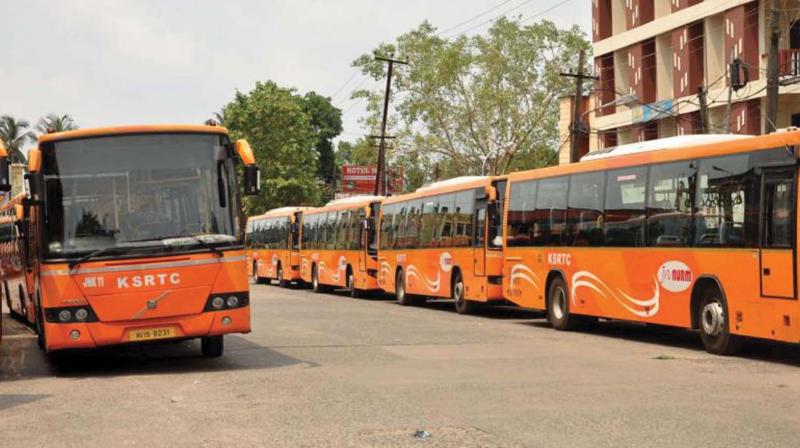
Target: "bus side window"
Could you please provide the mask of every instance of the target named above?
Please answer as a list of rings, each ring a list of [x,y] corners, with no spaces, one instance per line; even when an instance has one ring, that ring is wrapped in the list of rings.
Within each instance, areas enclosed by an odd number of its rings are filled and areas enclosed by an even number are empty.
[[[635,167],[609,171],[606,184],[604,230],[605,246],[630,247],[644,246],[646,206],[647,167]]]
[[[696,169],[697,163],[693,161],[684,161],[676,163],[653,165],[650,170],[647,198],[647,237],[649,246],[668,247],[682,247],[690,245],[692,241],[692,231],[691,227],[696,181]]]
[[[570,245],[579,246],[603,246],[603,206],[605,186],[605,172],[591,172],[593,173],[578,174],[571,176],[570,183],[567,218],[568,224],[568,239]]]
[[[760,177],[755,174],[755,167],[750,165],[750,154],[737,155],[702,159],[699,164],[697,195],[695,199],[695,245],[703,247],[711,246],[718,247],[756,247],[758,242],[758,218],[760,195]]]
[[[534,216],[535,231],[534,236],[534,244],[538,246],[560,246],[566,244],[566,217],[568,182],[568,177],[557,177],[538,181],[538,188],[536,198],[536,210]]]

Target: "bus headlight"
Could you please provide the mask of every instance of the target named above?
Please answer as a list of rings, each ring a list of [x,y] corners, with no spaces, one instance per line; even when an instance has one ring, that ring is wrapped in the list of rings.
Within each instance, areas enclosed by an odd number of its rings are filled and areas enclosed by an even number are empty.
[[[75,311],[75,319],[79,321],[85,321],[88,316],[88,312],[87,310],[83,308],[79,308],[79,309]]]
[[[239,304],[239,298],[236,296],[229,296],[227,299],[227,303],[228,307],[233,308],[237,307]]]
[[[211,303],[213,308],[218,310],[223,308],[225,303],[225,301],[221,296],[217,296],[212,299],[212,303]]]
[[[72,315],[70,311],[66,309],[62,310],[58,313],[58,318],[60,322],[69,322],[71,319]]]

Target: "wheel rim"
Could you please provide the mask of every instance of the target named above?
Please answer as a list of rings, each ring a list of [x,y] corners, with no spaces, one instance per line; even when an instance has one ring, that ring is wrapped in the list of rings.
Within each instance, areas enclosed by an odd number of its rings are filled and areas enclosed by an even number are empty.
[[[319,285],[317,273],[316,269],[315,269],[312,276],[312,284],[314,289],[318,289],[318,283]]]
[[[566,295],[562,287],[557,287],[554,291],[552,303],[553,316],[557,319],[562,320],[566,312]]]
[[[253,264],[251,279],[252,283],[256,283],[258,278],[257,271],[257,265],[255,264]]]
[[[463,282],[459,281],[455,283],[453,291],[454,293],[454,298],[457,304],[461,304],[463,301]]]
[[[354,285],[354,278],[353,274],[349,274],[348,277],[348,289],[351,289],[349,290],[353,291],[355,290]]]
[[[721,303],[717,300],[713,300],[705,305],[702,311],[701,317],[702,329],[707,335],[715,337],[720,335],[723,331],[725,323],[725,319],[724,310]]]
[[[283,274],[282,267],[279,267],[278,270],[278,281],[282,283],[283,281]]]

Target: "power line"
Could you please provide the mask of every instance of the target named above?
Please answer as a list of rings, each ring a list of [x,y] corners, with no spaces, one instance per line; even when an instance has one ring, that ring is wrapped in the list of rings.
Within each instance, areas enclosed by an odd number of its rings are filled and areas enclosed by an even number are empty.
[[[464,25],[484,16],[489,13],[494,11],[512,1],[513,0],[505,0],[491,8],[471,18],[449,28],[438,32],[433,35],[437,36],[448,33]]]
[[[530,3],[535,0],[526,0],[520,4],[505,11],[496,16],[493,17],[485,21],[479,23],[465,30],[460,31],[459,34],[465,34],[473,30],[489,23],[493,22],[502,17],[504,17],[508,14]]]

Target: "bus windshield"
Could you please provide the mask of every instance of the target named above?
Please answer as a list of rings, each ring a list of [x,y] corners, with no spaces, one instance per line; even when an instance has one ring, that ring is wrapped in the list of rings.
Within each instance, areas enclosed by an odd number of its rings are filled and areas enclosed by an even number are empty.
[[[216,243],[240,243],[237,188],[232,153],[227,144],[227,137],[214,134],[138,134],[59,141],[42,144],[43,161],[42,166],[45,182],[45,255],[49,258],[75,258],[104,248],[138,246],[143,242],[159,241],[164,244],[147,246],[171,251],[177,246],[205,246]]]

